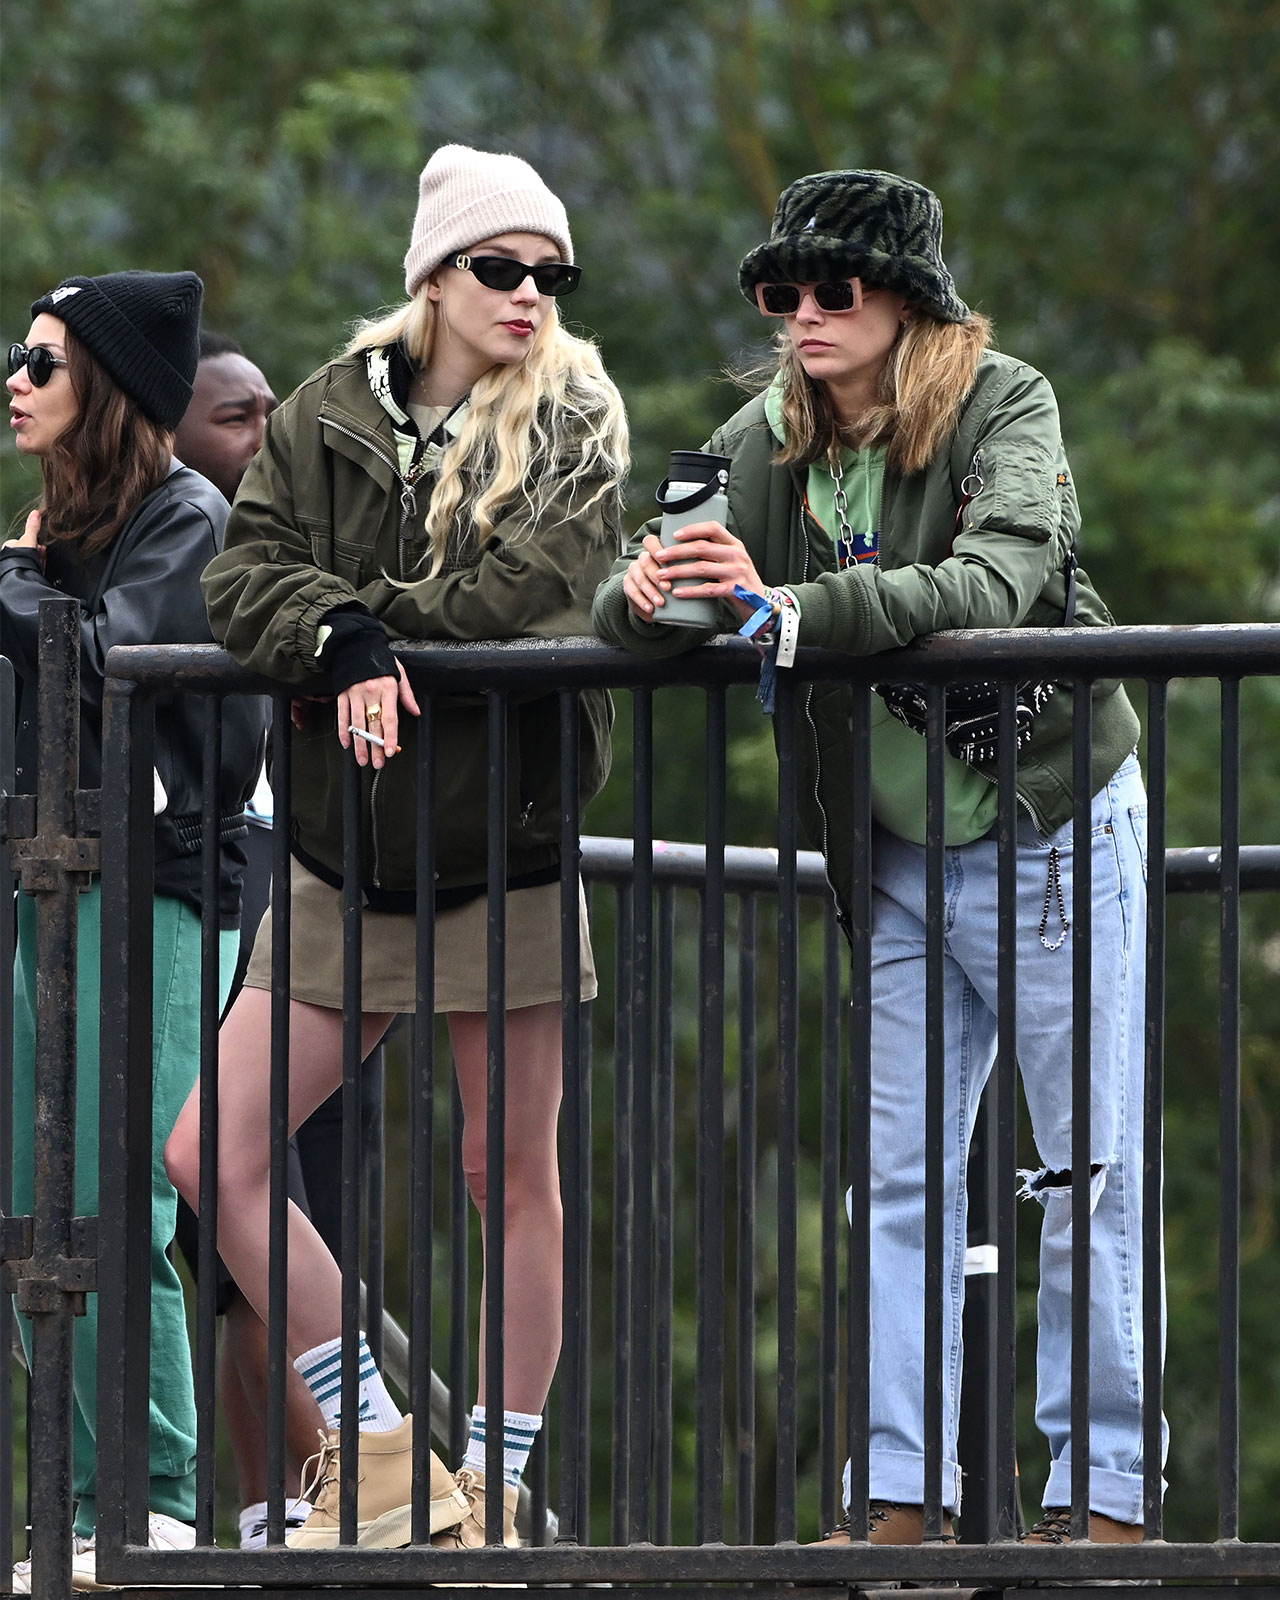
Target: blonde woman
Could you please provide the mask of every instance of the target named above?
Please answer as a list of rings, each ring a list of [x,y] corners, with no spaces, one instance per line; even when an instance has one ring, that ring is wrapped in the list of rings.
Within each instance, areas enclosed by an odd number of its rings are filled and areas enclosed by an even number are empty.
[[[362,1049],[372,1050],[396,1014],[415,1009],[416,700],[388,640],[469,640],[579,634],[588,630],[590,598],[620,547],[620,491],[628,457],[624,408],[593,347],[561,328],[556,301],[579,283],[564,206],[519,158],[447,145],[424,168],[401,309],[361,327],[346,352],[309,379],[273,416],[235,502],[225,554],[209,566],[204,583],[213,630],[240,662],[308,695],[293,746],[290,1122],[295,1127],[341,1082],[341,770],[353,744],[364,778],[365,882]],[[513,1543],[517,1488],[553,1375],[560,1345],[562,1225],[555,1142],[560,1089],[559,780],[556,696],[518,699],[509,712],[514,785],[508,819],[505,1234],[505,1538]],[[483,1218],[486,1189],[486,1034],[487,710],[473,699],[436,704],[436,1010],[447,1013],[466,1123],[462,1157],[471,1196]],[[262,1314],[267,1308],[270,915],[220,1041],[219,1249],[243,1292]],[[319,1500],[290,1545],[315,1548],[337,1543],[340,1272],[308,1220],[289,1207],[287,1345],[332,1430],[316,1472]],[[410,1542],[411,1417],[402,1416],[361,1343],[359,1543],[387,1548]],[[432,1535],[454,1545],[484,1541],[484,1409],[478,1406],[458,1480],[433,1456],[430,1492]],[[608,774],[610,705],[603,692],[584,693],[581,723],[581,799],[594,795]],[[198,1106],[188,1101],[167,1149],[172,1178],[193,1205],[198,1197]],[[596,992],[584,919],[580,996]]]
[[[777,328],[777,363],[766,389],[719,429],[708,448],[731,457],[728,522],[688,526],[665,551],[648,527],[595,600],[595,625],[606,638],[650,655],[687,648],[703,635],[661,624],[673,577],[696,580],[683,594],[722,601],[725,629],[763,612],[774,639],[871,655],[941,629],[1108,624],[1111,616],[1074,561],[1079,512],[1051,386],[1037,370],[989,349],[990,323],[963,303],[941,255],[941,205],[926,187],[893,174],[849,169],[802,177],[780,196],[770,237],[740,263],[739,289]],[[872,714],[871,1240],[870,1542],[920,1543],[924,1530],[924,1318],[925,740],[876,699]],[[1140,1271],[1146,806],[1135,752],[1139,723],[1120,684],[1099,682],[1093,689],[1092,853],[1092,1339],[1090,1538],[1126,1544],[1142,1538],[1143,1369]],[[1042,1205],[1037,1421],[1050,1446],[1044,1517],[1028,1538],[1056,1544],[1070,1537],[1071,929],[1073,910],[1071,694],[1054,693],[1018,745],[1017,1055],[1042,1165],[1026,1188]],[[956,1452],[965,1225],[965,1155],[997,1042],[996,791],[991,750],[947,755],[946,825],[943,1502],[948,1530],[962,1490]],[[811,838],[823,849],[845,928],[853,900],[851,694],[836,683],[806,689],[797,801]]]

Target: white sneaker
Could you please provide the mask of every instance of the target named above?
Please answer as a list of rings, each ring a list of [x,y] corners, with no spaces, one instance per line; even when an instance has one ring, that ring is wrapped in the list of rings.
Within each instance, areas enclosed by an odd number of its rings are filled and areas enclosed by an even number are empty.
[[[96,1548],[94,1539],[73,1535],[72,1588],[76,1592],[96,1592],[118,1588],[118,1584],[100,1584],[96,1577]],[[159,1549],[192,1549],[195,1545],[195,1529],[166,1514],[150,1513],[148,1519],[148,1547]],[[13,1593],[18,1594],[31,1594],[31,1563],[29,1559],[15,1565],[13,1572]]]
[[[12,1571],[12,1592],[17,1595],[28,1595],[32,1593],[31,1582],[32,1561],[28,1558],[15,1564]],[[91,1536],[87,1538],[73,1534],[73,1561],[93,1546],[93,1540]]]
[[[242,1524],[240,1538],[240,1548],[254,1550],[267,1548],[267,1516],[264,1512],[246,1525]],[[296,1529],[303,1527],[311,1514],[312,1506],[306,1498],[287,1502],[285,1506],[284,1525],[286,1535]]]

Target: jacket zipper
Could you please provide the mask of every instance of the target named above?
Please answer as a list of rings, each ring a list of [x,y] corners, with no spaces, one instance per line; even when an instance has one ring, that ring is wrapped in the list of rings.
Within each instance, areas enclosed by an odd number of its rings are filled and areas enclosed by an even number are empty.
[[[408,540],[412,520],[416,514],[416,484],[422,475],[421,470],[410,478],[401,473],[397,462],[387,455],[370,439],[338,423],[331,418],[323,418],[324,424],[365,447],[372,454],[390,468],[400,485],[401,522],[397,544],[397,576],[404,582],[406,575],[405,546]],[[382,773],[380,769],[373,774],[370,795],[371,852],[372,858],[370,875],[372,884],[380,889],[380,842],[377,803]]]

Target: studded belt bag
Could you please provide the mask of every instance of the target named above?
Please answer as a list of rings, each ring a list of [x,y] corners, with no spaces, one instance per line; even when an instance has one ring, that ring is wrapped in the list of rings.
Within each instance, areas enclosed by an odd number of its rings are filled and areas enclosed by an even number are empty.
[[[972,765],[992,766],[997,762],[999,746],[999,682],[984,680],[947,685],[943,729],[945,745],[953,756]],[[909,683],[875,686],[890,712],[909,728],[923,735],[927,728],[927,696],[925,686]],[[1052,681],[1028,679],[1016,683],[1015,733],[1016,749],[1020,752],[1031,739],[1035,719],[1053,695],[1056,686]],[[1062,626],[1071,626],[1075,616],[1077,554],[1074,539],[1065,561],[1066,589]],[[965,507],[982,486],[981,479],[972,473],[965,483],[965,493],[957,513],[956,530],[958,535]]]

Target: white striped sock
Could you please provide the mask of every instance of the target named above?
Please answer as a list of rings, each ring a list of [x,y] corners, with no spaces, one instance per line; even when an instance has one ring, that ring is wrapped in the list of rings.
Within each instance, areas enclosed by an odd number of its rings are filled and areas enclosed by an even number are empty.
[[[542,1424],[542,1415],[505,1411],[504,1419],[503,1478],[508,1485],[518,1486],[537,1434]],[[470,1435],[462,1466],[483,1474],[486,1469],[486,1411],[483,1405],[477,1404],[472,1411]]]
[[[335,1338],[305,1352],[295,1360],[294,1365],[315,1398],[328,1429],[336,1431],[340,1423],[341,1381],[341,1338]],[[379,1373],[362,1331],[359,1344],[359,1426],[362,1431],[391,1431],[401,1425],[403,1417]]]

